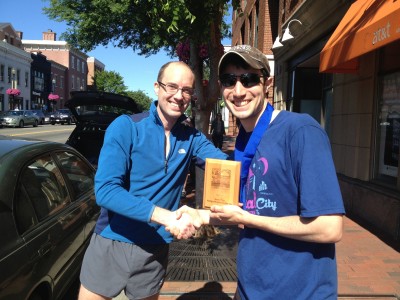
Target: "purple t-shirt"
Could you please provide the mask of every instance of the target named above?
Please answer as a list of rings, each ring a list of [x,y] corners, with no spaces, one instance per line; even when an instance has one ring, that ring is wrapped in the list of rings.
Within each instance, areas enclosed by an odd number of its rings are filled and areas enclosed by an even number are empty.
[[[244,209],[255,215],[278,217],[296,215],[304,217],[313,217],[330,214],[345,214],[343,202],[331,153],[330,143],[326,133],[315,120],[308,115],[282,111],[269,126],[262,138],[252,161],[246,185],[246,201]],[[310,243],[282,237],[256,229],[246,228],[242,231],[238,250],[237,265],[239,281],[238,286],[242,299],[337,299],[337,274],[334,244]]]

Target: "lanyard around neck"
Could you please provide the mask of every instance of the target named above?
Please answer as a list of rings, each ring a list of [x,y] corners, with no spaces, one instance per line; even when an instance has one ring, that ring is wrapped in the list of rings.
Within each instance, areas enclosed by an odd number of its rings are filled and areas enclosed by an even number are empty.
[[[249,172],[251,162],[255,154],[257,148],[260,142],[262,137],[267,129],[271,120],[274,108],[268,103],[266,108],[259,120],[251,135],[249,139],[247,138],[247,134],[243,127],[240,127],[238,136],[236,140],[234,154],[234,159],[237,161],[241,161],[240,192],[240,202],[245,204],[245,185]]]

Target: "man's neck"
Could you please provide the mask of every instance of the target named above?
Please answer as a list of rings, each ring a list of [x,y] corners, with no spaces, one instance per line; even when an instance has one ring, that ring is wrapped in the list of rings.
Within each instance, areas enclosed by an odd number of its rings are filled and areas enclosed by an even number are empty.
[[[266,104],[264,108],[261,112],[257,117],[257,118],[242,120],[240,120],[243,127],[246,132],[252,132],[258,123],[259,120],[261,116],[264,112],[267,106]],[[280,112],[280,110],[273,109],[270,123],[273,122],[273,121]]]
[[[163,125],[165,132],[169,134],[169,133],[175,124],[178,119],[176,118],[169,118],[164,115],[158,107],[157,108],[157,112],[160,119]]]
[[[241,124],[246,132],[252,132],[256,126],[260,118],[264,112],[267,106],[267,103],[265,103],[265,104],[261,110],[260,110],[256,116],[253,116],[242,120],[242,119],[240,120]]]

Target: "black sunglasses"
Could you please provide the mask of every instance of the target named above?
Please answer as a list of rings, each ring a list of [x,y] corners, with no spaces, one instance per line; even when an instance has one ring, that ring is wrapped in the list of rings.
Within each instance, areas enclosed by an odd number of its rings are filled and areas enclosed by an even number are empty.
[[[240,81],[243,86],[247,88],[250,87],[254,86],[260,83],[260,78],[264,76],[259,74],[253,73],[246,73],[244,74],[239,75],[231,74],[221,74],[219,77],[220,83],[221,81],[222,86],[226,87],[230,87],[235,86],[238,79],[238,77]]]

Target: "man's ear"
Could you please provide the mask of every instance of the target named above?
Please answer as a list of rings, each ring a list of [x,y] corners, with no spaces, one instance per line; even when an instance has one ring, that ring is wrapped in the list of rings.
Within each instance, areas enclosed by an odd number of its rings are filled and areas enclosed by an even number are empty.
[[[264,86],[264,90],[265,94],[267,94],[270,87],[272,85],[273,79],[272,77],[268,77],[265,81]]]
[[[159,89],[160,87],[158,83],[156,81],[153,86],[154,88],[155,94],[158,96]]]

